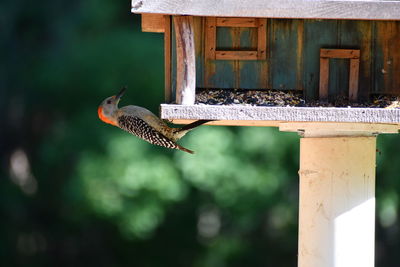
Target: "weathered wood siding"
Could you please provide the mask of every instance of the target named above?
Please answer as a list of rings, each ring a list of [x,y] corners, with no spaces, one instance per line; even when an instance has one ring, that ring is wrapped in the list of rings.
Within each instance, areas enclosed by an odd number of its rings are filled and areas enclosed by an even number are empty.
[[[361,49],[360,67],[359,96],[364,98],[373,93],[400,94],[400,21],[325,20],[297,19],[267,19],[266,35],[267,41],[267,60],[210,60],[205,58],[205,19],[201,17],[194,17],[194,24],[196,51],[196,88],[220,88],[304,90],[307,99],[314,99],[318,97],[319,79],[319,52],[321,48],[336,48]],[[222,27],[217,27],[217,50],[257,50],[257,32],[256,28]],[[331,59],[330,67],[329,95],[348,95],[349,69],[349,59]],[[175,88],[176,67],[174,38],[172,38],[172,87]]]

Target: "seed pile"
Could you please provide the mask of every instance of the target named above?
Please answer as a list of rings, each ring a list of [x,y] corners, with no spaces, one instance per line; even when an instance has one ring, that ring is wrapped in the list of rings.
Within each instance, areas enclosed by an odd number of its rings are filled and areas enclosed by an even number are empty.
[[[339,96],[327,102],[313,101],[308,101],[306,102],[301,91],[264,90],[238,90],[216,89],[208,89],[206,90],[202,90],[196,94],[196,104],[219,105],[244,105],[253,106],[300,107],[337,107],[390,108],[400,108],[400,96],[389,96],[379,95],[371,97],[368,101],[352,103],[345,97]]]

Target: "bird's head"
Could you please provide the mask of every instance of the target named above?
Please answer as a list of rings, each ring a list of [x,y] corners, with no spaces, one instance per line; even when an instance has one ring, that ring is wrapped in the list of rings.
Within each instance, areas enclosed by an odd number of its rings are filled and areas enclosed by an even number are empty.
[[[124,87],[118,94],[107,98],[102,102],[98,108],[98,115],[101,120],[106,123],[113,124],[111,125],[117,126],[117,120],[116,116],[115,111],[118,110],[118,104],[121,98],[125,92],[126,91],[126,87]]]

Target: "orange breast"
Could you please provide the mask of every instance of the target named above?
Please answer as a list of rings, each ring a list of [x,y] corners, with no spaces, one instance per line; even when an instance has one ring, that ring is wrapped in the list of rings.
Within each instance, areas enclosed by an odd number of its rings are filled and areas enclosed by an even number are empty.
[[[98,109],[98,115],[100,119],[101,120],[106,123],[116,126],[118,125],[113,121],[111,120],[103,114],[102,106],[99,106]]]

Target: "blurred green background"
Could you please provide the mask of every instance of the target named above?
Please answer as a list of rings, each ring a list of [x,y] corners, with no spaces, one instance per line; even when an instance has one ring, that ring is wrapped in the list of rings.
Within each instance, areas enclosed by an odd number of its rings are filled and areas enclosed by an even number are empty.
[[[157,113],[159,104],[163,102],[163,35],[140,32],[140,17],[130,13],[130,1],[59,0],[27,1],[4,0],[0,4],[0,108],[2,119],[0,130],[0,266],[175,266],[215,267],[234,266],[296,266],[297,254],[298,157],[299,143],[297,134],[283,133],[273,128],[203,126],[187,135],[181,143],[198,153],[193,155],[152,146],[97,119],[97,106],[104,98],[114,94],[125,84],[130,88],[120,104],[139,104]],[[399,135],[378,137],[377,170],[377,211],[376,258],[377,266],[398,266],[400,246],[399,217],[400,170]]]

